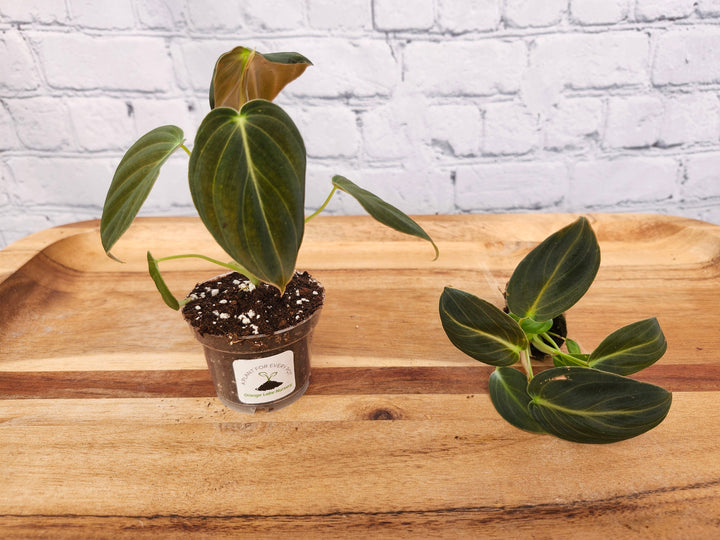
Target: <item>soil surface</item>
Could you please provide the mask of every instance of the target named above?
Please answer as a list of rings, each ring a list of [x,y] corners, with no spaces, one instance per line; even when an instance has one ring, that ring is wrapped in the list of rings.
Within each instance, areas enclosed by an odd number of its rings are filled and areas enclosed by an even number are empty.
[[[184,317],[203,334],[226,335],[232,338],[272,334],[274,332],[297,324],[311,315],[322,306],[324,295],[323,287],[306,272],[296,272],[281,297],[278,288],[261,282],[256,288],[243,274],[233,272],[196,285],[188,296],[189,301],[182,309]]]

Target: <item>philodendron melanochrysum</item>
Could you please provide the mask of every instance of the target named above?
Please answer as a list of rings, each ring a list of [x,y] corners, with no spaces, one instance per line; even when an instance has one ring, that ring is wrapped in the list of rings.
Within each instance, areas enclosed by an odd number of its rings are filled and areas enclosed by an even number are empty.
[[[663,388],[626,377],[655,363],[666,351],[666,340],[656,318],[650,318],[630,324],[610,334],[589,354],[583,354],[576,341],[567,338],[565,351],[558,344],[564,338],[551,332],[553,321],[580,300],[595,279],[600,263],[600,248],[588,220],[583,217],[554,233],[533,249],[517,266],[508,283],[506,293],[507,313],[489,302],[464,291],[449,287],[444,288],[439,304],[441,322],[450,341],[459,349],[473,358],[496,368],[489,378],[489,392],[492,403],[500,415],[511,424],[526,431],[551,434],[566,440],[583,443],[611,443],[640,435],[658,425],[669,411],[673,395]],[[530,345],[551,358],[554,366],[535,374],[530,359]]]
[[[158,177],[161,168],[174,152],[181,148],[189,155],[188,178],[193,202],[203,223],[231,260],[223,262],[199,254],[184,254],[156,258],[147,252],[149,271],[166,304],[176,310],[183,304],[171,294],[160,273],[158,263],[169,259],[199,257],[244,274],[254,282],[266,282],[283,291],[293,275],[306,223],[324,209],[336,191],[340,190],[356,198],[369,214],[382,223],[399,231],[431,242],[437,258],[437,247],[425,231],[404,213],[340,175],[332,177],[332,191],[319,210],[308,217],[304,216],[306,159],[304,142],[294,122],[282,108],[272,102],[284,86],[302,74],[311,61],[295,52],[261,54],[244,47],[237,47],[221,56],[216,63],[210,86],[210,110],[197,131],[192,151],[185,146],[183,130],[173,125],[159,127],[142,136],[126,153],[117,168],[106,198],[101,221],[101,240],[106,253],[112,257],[110,250],[132,223]]]

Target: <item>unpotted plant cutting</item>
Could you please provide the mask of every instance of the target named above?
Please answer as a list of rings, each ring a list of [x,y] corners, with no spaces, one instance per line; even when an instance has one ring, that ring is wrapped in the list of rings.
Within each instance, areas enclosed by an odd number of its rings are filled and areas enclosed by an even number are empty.
[[[311,333],[318,320],[324,298],[324,288],[306,272],[295,271],[306,223],[322,212],[338,189],[354,197],[372,217],[393,229],[431,242],[437,258],[438,249],[427,233],[406,214],[341,175],[333,176],[330,195],[315,213],[304,216],[306,155],[303,139],[289,115],[272,101],[289,82],[300,76],[311,63],[303,56],[294,52],[263,54],[241,46],[219,56],[213,72],[209,91],[210,111],[200,124],[191,150],[184,145],[184,131],[173,125],[158,127],[143,136],[128,149],[117,168],[106,197],[101,220],[101,241],[106,254],[115,259],[110,250],[130,226],[152,188],[164,163],[180,147],[189,155],[188,176],[193,203],[205,227],[231,260],[222,261],[200,254],[177,254],[156,258],[147,251],[148,271],[167,306],[182,313],[203,348],[219,400],[230,408],[246,412],[277,409],[295,401],[307,390],[310,374],[309,346]],[[160,272],[159,262],[190,257],[202,258],[230,271],[197,285],[184,299],[173,296]]]
[[[510,424],[530,432],[550,434],[566,440],[583,443],[611,443],[637,436],[655,427],[667,416],[672,400],[671,393],[660,387],[627,377],[655,363],[667,350],[666,340],[656,318],[649,318],[625,326],[607,336],[590,354],[583,353],[577,341],[565,337],[565,326],[561,323],[562,333],[556,333],[553,328],[564,313],[581,299],[594,281],[600,264],[599,245],[587,218],[582,218],[552,234],[526,255],[513,272],[505,292],[506,310],[464,291],[447,286],[441,294],[439,305],[440,318],[446,334],[455,346],[474,359],[496,367],[489,380],[489,394],[495,409]],[[552,359],[554,367],[535,373],[531,361],[531,346],[541,355]]]

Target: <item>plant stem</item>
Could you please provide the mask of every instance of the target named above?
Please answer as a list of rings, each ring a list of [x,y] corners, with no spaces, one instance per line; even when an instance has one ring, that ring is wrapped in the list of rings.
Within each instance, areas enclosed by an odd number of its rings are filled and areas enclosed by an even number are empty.
[[[520,352],[520,362],[526,372],[527,377],[529,382],[534,377],[530,357],[529,348]]]
[[[191,151],[183,144],[180,145],[180,146],[188,155],[189,156],[191,155]]]
[[[322,212],[327,206],[335,193],[338,189],[337,186],[334,186],[329,195],[321,206],[317,210],[307,217],[305,219],[305,223],[309,222],[312,219]]]
[[[179,255],[174,255],[155,259],[158,262],[184,258],[198,258],[241,273],[248,277],[252,283],[256,285],[258,281],[253,275],[240,265],[233,261],[228,263],[223,262],[201,254],[183,254]]]
[[[587,367],[588,363],[563,352],[560,349],[552,338],[546,332],[533,337],[532,344],[539,350],[544,353],[554,356],[558,356],[564,359],[574,365]]]

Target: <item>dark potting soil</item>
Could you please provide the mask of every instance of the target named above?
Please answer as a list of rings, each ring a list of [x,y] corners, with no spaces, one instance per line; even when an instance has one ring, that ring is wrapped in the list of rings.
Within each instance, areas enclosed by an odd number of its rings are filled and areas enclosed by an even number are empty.
[[[261,282],[256,288],[243,274],[233,272],[204,282],[197,284],[187,297],[191,300],[183,307],[183,315],[201,334],[226,335],[232,338],[269,334],[297,324],[311,315],[322,306],[324,296],[322,286],[306,272],[296,272],[282,296],[276,287]]]

